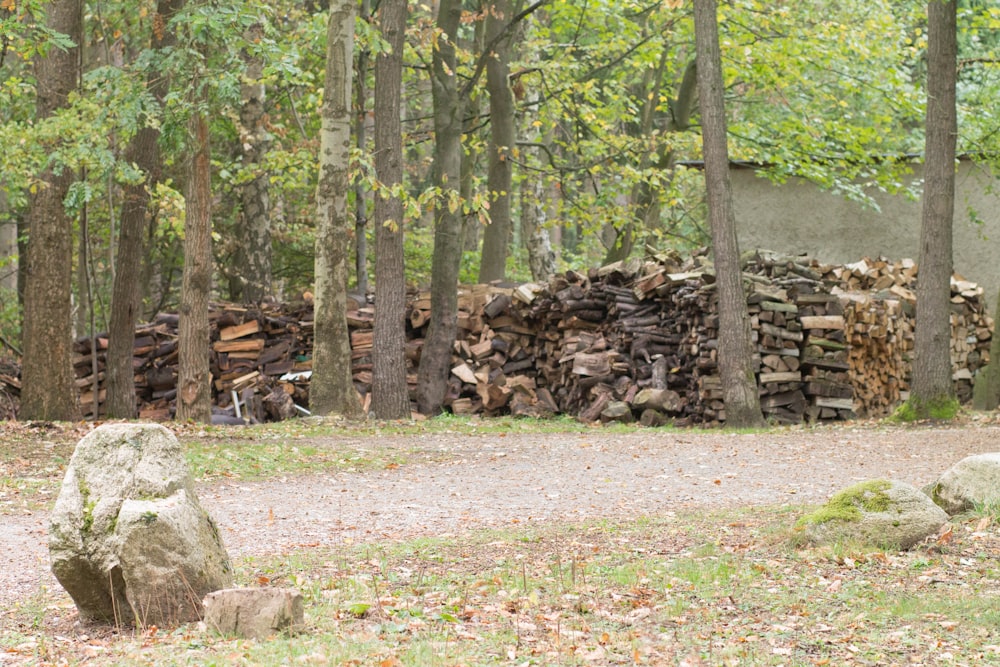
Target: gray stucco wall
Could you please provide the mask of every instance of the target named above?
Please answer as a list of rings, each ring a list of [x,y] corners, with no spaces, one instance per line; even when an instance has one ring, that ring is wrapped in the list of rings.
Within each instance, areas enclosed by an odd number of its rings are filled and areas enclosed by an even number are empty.
[[[823,262],[836,263],[854,262],[861,258],[882,256],[894,260],[905,258],[919,259],[919,244],[921,204],[902,195],[877,194],[874,198],[879,203],[880,211],[849,201],[842,196],[823,191],[805,180],[790,179],[786,184],[774,185],[757,175],[754,169],[734,167],[731,173],[740,249],[763,248],[794,254],[805,253]],[[1000,183],[981,167],[967,161],[961,161],[957,171],[954,231],[954,269],[968,279],[980,283],[986,291],[987,303],[992,311],[1000,283]],[[915,165],[914,178],[921,178],[922,165]],[[973,222],[969,209],[974,210],[979,222]]]

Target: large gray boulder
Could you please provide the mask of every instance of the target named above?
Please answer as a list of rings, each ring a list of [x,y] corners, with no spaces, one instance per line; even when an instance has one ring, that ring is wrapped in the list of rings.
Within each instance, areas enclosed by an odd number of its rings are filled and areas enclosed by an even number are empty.
[[[927,487],[925,491],[935,503],[951,516],[980,506],[1000,503],[1000,453],[988,453],[966,457],[960,461],[947,471],[934,483]]]
[[[853,542],[882,547],[908,549],[929,536],[935,535],[948,520],[947,514],[918,489],[901,481],[880,479],[859,483],[838,492],[823,506],[815,512],[800,519],[799,524],[811,541],[818,544]]]
[[[75,602],[83,619],[130,624],[166,626],[201,619],[201,599],[209,592],[232,586],[232,566],[215,524],[199,504],[179,441],[164,427],[153,424],[109,424],[97,428],[79,442],[71,460],[50,520],[49,545],[53,573]]]

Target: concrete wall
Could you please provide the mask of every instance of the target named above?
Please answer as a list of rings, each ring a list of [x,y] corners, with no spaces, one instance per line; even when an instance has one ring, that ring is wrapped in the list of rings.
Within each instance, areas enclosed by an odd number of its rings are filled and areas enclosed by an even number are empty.
[[[733,166],[731,172],[740,249],[763,248],[794,254],[805,253],[823,262],[844,263],[881,255],[893,260],[905,258],[919,259],[921,203],[899,195],[876,194],[880,212],[850,201],[839,195],[823,191],[807,181],[791,179],[783,185],[773,185],[750,168]],[[963,160],[957,171],[954,231],[954,271],[984,286],[987,304],[992,310],[1000,284],[1000,183],[981,167]],[[915,165],[914,178],[921,178],[922,165]],[[980,222],[972,222],[970,207]]]

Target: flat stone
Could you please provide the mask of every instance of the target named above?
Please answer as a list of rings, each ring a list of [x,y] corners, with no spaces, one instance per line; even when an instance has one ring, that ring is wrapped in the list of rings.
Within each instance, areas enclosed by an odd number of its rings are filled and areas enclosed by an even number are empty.
[[[209,593],[204,599],[204,622],[207,628],[222,635],[256,639],[264,639],[280,633],[293,634],[300,631],[304,626],[303,600],[301,593],[293,589],[281,588],[232,588]]]

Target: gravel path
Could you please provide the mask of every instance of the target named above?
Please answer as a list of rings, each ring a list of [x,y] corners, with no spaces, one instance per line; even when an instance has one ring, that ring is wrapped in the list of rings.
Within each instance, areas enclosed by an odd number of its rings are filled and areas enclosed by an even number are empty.
[[[296,548],[452,534],[476,528],[647,515],[701,507],[822,503],[832,492],[858,480],[887,476],[923,486],[966,455],[1000,450],[1000,426],[970,426],[944,429],[917,428],[829,427],[756,434],[732,434],[721,432],[645,431],[618,435],[598,430],[582,434],[434,435],[374,439],[338,438],[314,442],[336,447],[420,451],[419,462],[381,470],[356,473],[339,472],[256,482],[224,482],[199,485],[200,501],[219,524],[231,556],[277,553]],[[44,585],[57,586],[48,569],[46,542],[47,514],[37,512],[0,518],[0,610]]]

